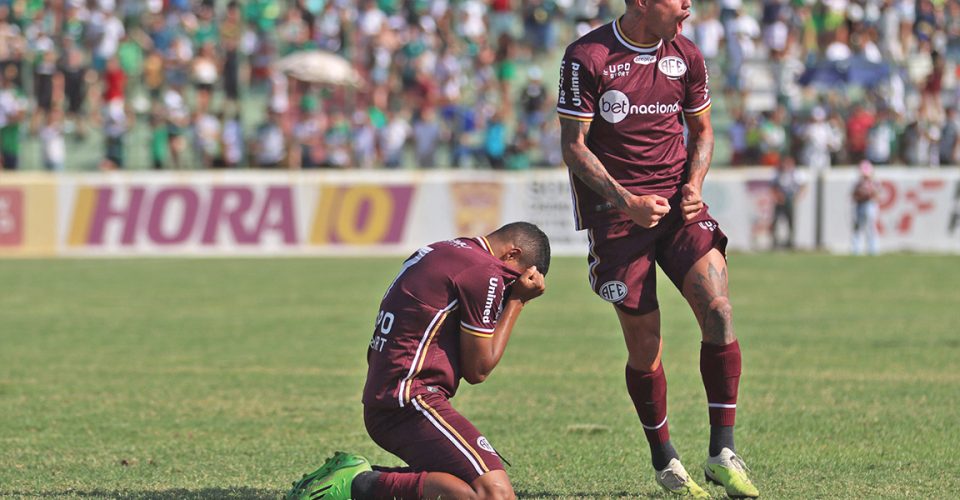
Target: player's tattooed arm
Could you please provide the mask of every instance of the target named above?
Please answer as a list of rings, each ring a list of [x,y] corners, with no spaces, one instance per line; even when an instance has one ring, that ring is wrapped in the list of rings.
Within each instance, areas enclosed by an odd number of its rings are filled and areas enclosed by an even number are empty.
[[[597,157],[589,149],[586,144],[586,138],[590,129],[590,122],[581,121],[561,118],[561,147],[564,160],[569,169],[590,188],[612,204],[612,206],[624,212],[635,222],[643,227],[649,228],[658,224],[660,219],[670,211],[667,199],[657,195],[635,195],[629,192],[612,177]]]
[[[627,201],[632,195],[611,177],[601,162],[587,147],[585,142],[591,126],[590,122],[567,119],[560,119],[562,152],[564,160],[569,169],[589,187],[604,198],[609,201],[617,208],[623,210],[627,208]]]
[[[711,164],[714,146],[714,138],[709,109],[705,112],[695,116],[685,116],[688,129],[687,165],[688,173],[688,183],[693,184],[696,188],[700,189]]]
[[[702,194],[702,184],[711,164],[714,145],[714,138],[709,109],[700,115],[685,117],[688,129],[687,166],[688,181],[682,188],[681,211],[685,220],[692,220],[703,208]]]

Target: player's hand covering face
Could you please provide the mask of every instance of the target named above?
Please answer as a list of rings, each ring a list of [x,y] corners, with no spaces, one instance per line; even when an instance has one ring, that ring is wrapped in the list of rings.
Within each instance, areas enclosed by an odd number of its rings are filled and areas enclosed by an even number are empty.
[[[545,277],[537,270],[536,266],[531,266],[515,281],[512,287],[511,298],[519,299],[524,303],[542,295],[545,291]]]

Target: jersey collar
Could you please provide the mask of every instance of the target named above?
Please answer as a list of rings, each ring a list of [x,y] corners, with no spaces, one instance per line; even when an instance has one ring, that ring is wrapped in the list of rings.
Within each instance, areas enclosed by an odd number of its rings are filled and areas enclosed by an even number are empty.
[[[480,245],[483,249],[490,253],[491,256],[497,257],[493,253],[492,249],[489,242],[485,236],[479,236],[474,238]]]
[[[621,17],[612,22],[615,36],[620,43],[631,50],[640,53],[654,53],[661,47],[663,43],[662,39],[655,44],[651,45],[646,45],[635,42],[629,39],[623,31],[620,25],[621,21]]]

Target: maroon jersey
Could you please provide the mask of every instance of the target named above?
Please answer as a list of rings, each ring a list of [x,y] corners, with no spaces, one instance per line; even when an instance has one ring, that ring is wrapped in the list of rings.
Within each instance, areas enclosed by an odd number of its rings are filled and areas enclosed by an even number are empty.
[[[703,56],[691,41],[679,34],[672,42],[661,41],[653,46],[644,46],[630,40],[624,35],[618,20],[594,30],[568,46],[561,65],[558,110],[561,118],[592,122],[586,144],[602,163],[611,176],[629,191],[636,194],[657,194],[670,198],[684,181],[685,147],[683,135],[683,115],[692,116],[707,112],[711,103],[708,87],[708,76]],[[571,173],[577,229],[603,226],[629,219]]]
[[[501,312],[506,292],[519,275],[494,256],[486,239],[479,237],[437,242],[421,248],[405,261],[398,275],[387,290],[381,303],[368,353],[368,373],[362,401],[365,405],[379,407],[403,407],[418,395],[437,393],[449,398],[455,394],[460,380],[459,340],[461,333],[486,337],[492,336]]]

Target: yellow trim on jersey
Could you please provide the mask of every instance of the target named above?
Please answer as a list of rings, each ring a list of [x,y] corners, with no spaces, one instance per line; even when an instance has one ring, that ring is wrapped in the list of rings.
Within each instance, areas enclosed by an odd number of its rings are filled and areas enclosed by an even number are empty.
[[[483,338],[492,338],[494,334],[492,333],[486,333],[473,330],[461,325],[461,332],[464,333]]]
[[[429,335],[421,353],[421,356],[415,371],[412,375],[408,377],[408,383],[406,389],[405,400],[409,402],[412,382],[415,379],[422,369],[423,364],[433,338],[442,326],[450,311],[445,311],[438,319],[433,329]]]
[[[563,112],[558,112],[558,114],[561,119],[565,119],[570,120],[582,122],[592,122],[594,118],[579,117],[562,113]]]
[[[622,28],[621,21],[622,18],[618,18],[616,21],[616,26],[617,30],[623,39],[629,43],[637,47],[647,49],[654,47],[660,44],[662,40],[649,44],[643,44],[630,39]]]
[[[711,103],[701,110],[694,113],[688,113],[684,112],[684,116],[689,117],[695,117],[705,113],[710,110],[712,106],[712,101]]]
[[[419,404],[430,412],[451,434],[457,438],[460,442],[476,459],[485,473],[490,472],[484,461],[469,442],[461,436],[459,432],[455,428],[445,421],[439,413],[425,402],[421,396],[417,396],[416,399]]]
[[[488,239],[484,236],[480,236],[484,243],[486,248],[485,248],[491,255],[496,256],[493,252],[492,247],[490,244]]]

